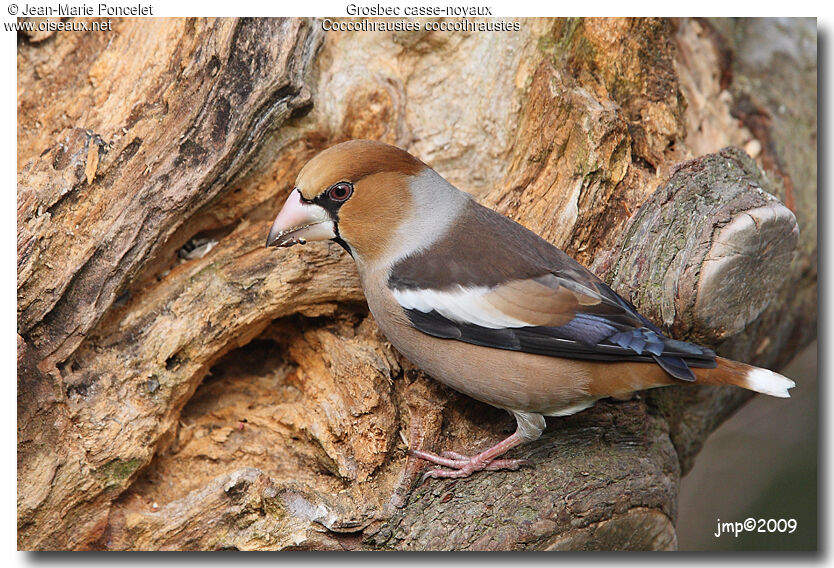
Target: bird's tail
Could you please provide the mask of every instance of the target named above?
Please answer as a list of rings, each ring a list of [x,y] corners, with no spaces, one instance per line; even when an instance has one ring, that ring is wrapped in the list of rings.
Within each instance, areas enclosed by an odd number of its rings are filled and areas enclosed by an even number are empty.
[[[794,381],[771,371],[731,360],[718,357],[716,359],[717,366],[711,369],[697,368],[692,369],[696,377],[696,384],[721,385],[733,385],[764,394],[782,398],[790,398],[789,390],[795,386]]]

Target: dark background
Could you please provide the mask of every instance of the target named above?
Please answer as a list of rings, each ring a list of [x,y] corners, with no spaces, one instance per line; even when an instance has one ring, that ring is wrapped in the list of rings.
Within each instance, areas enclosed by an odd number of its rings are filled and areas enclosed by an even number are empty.
[[[797,382],[789,400],[757,395],[711,435],[690,473],[682,479],[677,525],[680,550],[817,550],[818,508],[817,464],[818,456],[818,425],[817,342],[813,342],[781,372]],[[730,534],[714,537],[717,519],[742,522],[749,517],[760,519],[797,519],[798,526],[793,534],[740,533],[737,538]]]

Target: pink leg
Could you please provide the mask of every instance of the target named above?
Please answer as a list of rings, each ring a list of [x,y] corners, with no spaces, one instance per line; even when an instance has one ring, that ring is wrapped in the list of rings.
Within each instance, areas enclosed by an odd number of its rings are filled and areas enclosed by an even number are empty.
[[[439,455],[419,450],[409,450],[408,454],[451,469],[438,468],[432,469],[424,474],[423,480],[429,477],[436,478],[458,478],[467,477],[475,472],[485,470],[493,471],[503,469],[516,470],[522,465],[530,462],[526,460],[516,459],[504,459],[496,460],[495,458],[526,441],[517,432],[494,446],[474,456],[470,457],[450,451],[446,451]]]

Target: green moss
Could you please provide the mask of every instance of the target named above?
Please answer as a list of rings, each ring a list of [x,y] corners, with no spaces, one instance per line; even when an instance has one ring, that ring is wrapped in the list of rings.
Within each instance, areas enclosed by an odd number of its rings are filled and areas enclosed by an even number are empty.
[[[593,47],[580,32],[583,22],[583,18],[563,18],[554,26],[552,34],[546,34],[537,39],[537,48],[544,54],[550,57],[552,61],[557,62],[568,57],[579,60],[584,63],[592,60],[595,52]]]
[[[539,519],[540,512],[530,506],[523,506],[516,511],[516,518],[524,521],[533,522]]]
[[[572,46],[577,32],[582,22],[582,18],[567,18],[562,26],[561,35],[556,41],[556,45],[560,50],[565,51],[569,50]]]
[[[286,517],[287,513],[280,498],[276,497],[269,497],[265,495],[263,498],[263,509],[266,515],[273,518],[280,519]]]
[[[244,514],[243,516],[237,518],[234,523],[235,527],[238,531],[242,531],[254,524],[257,519],[254,515],[248,515]],[[254,532],[253,537],[257,538],[257,531]]]
[[[117,458],[103,465],[95,470],[95,475],[104,486],[106,488],[119,486],[133,474],[142,465],[142,461],[137,458],[128,460],[124,460]]]
[[[548,34],[539,37],[537,41],[537,49],[546,54],[552,54],[556,47],[556,41],[554,37]]]
[[[583,176],[587,173],[595,169],[596,165],[591,157],[591,144],[595,141],[589,140],[589,133],[583,131],[576,126],[571,133],[570,137],[578,142],[575,153],[571,158],[575,164],[574,175]]]

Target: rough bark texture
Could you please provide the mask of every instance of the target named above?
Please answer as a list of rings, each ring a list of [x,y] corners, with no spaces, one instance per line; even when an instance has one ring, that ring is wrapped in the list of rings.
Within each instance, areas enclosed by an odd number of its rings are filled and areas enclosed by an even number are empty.
[[[816,335],[816,31],[808,22],[661,20],[648,19],[522,20],[519,33],[324,33],[316,20],[118,20],[110,33],[59,33],[18,39],[18,544],[29,549],[673,549],[678,485],[710,431],[749,397],[742,391],[718,388],[671,388],[596,407],[567,419],[552,419],[544,437],[513,452],[533,462],[528,469],[416,484],[422,465],[404,457],[406,447],[483,448],[513,428],[510,416],[450,391],[414,369],[387,344],[368,314],[352,262],[334,243],[267,251],[262,246],[268,226],[303,163],[320,150],[345,138],[376,138],[405,147],[454,183],[574,255],[676,336],[713,346],[724,355],[777,369]],[[777,37],[784,48],[761,53],[760,37]]]

